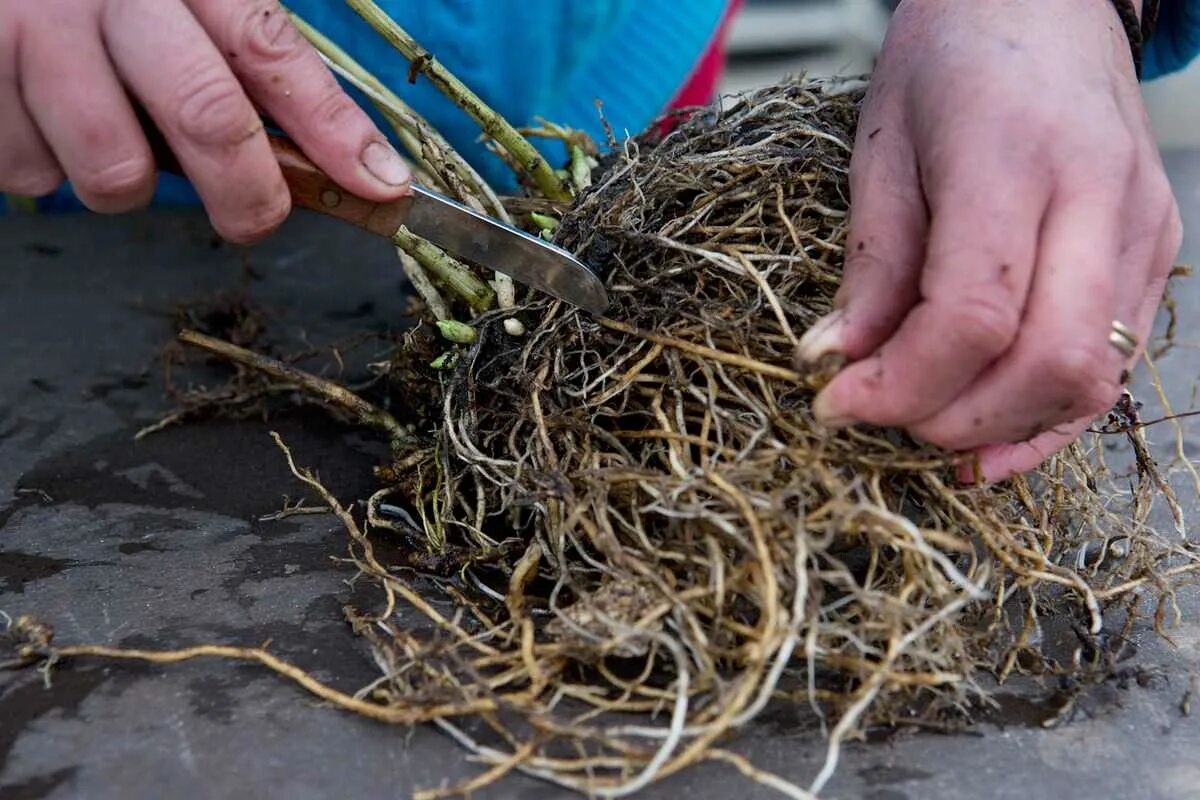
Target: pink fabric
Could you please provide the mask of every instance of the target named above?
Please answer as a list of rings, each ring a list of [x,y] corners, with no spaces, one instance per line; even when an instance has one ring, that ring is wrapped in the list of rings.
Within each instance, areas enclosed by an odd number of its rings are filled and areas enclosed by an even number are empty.
[[[713,100],[723,76],[726,63],[726,45],[730,25],[744,0],[730,0],[728,7],[708,50],[703,54],[695,69],[682,89],[670,105],[671,110],[707,104]]]

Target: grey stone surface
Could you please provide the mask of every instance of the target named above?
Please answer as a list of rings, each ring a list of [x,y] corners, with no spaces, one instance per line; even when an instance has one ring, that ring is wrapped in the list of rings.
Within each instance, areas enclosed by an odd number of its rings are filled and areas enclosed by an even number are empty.
[[[344,536],[329,516],[258,521],[298,491],[260,421],[198,421],[134,443],[132,434],[168,406],[154,362],[169,333],[167,316],[175,303],[237,282],[245,253],[213,243],[201,216],[159,212],[121,219],[82,217],[0,220],[0,546],[0,608],[10,614],[34,613],[55,626],[59,640],[170,648],[209,640],[253,646],[271,638],[273,651],[348,691],[376,677],[375,668],[342,619],[341,607],[355,597],[348,568],[330,558],[341,554]],[[478,771],[455,745],[430,728],[393,729],[319,706],[308,695],[253,666],[198,660],[168,668],[83,661],[56,672],[50,689],[31,671],[0,673],[0,798],[86,798],[407,797],[413,790],[455,781]],[[1178,709],[1200,654],[1200,628],[1192,618],[1175,632],[1176,649],[1141,631],[1135,662],[1163,670],[1148,686],[1105,686],[1067,726],[1041,729],[1043,688],[1005,687],[1001,711],[971,735],[893,734],[848,746],[827,797],[881,800],[932,798],[1140,798],[1152,800],[1200,797],[1200,723]],[[302,216],[248,257],[261,278],[253,293],[279,313],[280,328],[304,325],[318,340],[352,326],[401,326],[405,299],[389,247],[324,221]],[[371,486],[371,444],[313,410],[273,420],[303,463],[316,468],[340,497],[359,497]],[[804,784],[819,770],[824,745],[801,709],[775,706],[730,745],[760,765]],[[674,778],[646,797],[770,796],[726,768],[705,767]],[[1176,404],[1188,408],[1200,358],[1185,346],[1162,361]],[[1200,220],[1200,155],[1171,157],[1188,223]],[[515,777],[481,797],[557,798],[559,790]],[[1197,288],[1181,293],[1185,339],[1196,337]],[[1194,431],[1186,448],[1195,457]]]

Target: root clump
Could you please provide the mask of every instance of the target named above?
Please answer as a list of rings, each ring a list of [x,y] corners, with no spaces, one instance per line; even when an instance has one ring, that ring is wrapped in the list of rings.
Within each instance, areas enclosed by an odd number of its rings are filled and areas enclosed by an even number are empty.
[[[392,457],[378,468],[381,489],[358,505],[344,506],[287,455],[292,471],[341,518],[358,571],[383,589],[378,608],[345,610],[369,644],[383,676],[353,698],[314,687],[255,649],[228,656],[257,660],[343,708],[378,707],[383,721],[431,721],[477,755],[487,770],[469,784],[426,794],[470,793],[516,769],[599,798],[623,796],[698,762],[719,760],[794,798],[819,792],[837,765],[840,743],[871,725],[962,720],[988,701],[982,674],[1003,680],[1015,672],[1100,680],[1112,675],[1123,632],[1104,629],[1106,616],[1128,625],[1150,601],[1156,628],[1168,623],[1174,591],[1200,568],[1196,553],[1176,531],[1157,533],[1146,522],[1154,503],[1180,508],[1148,450],[1133,402],[1126,397],[1109,426],[1054,457],[1035,474],[992,488],[958,486],[953,478],[958,459],[885,429],[826,430],[813,420],[810,402],[838,364],[803,370],[794,362],[798,339],[833,303],[847,244],[849,156],[861,91],[841,84],[798,79],[682,118],[671,132],[630,139],[592,178],[554,228],[555,240],[600,270],[614,302],[603,319],[533,295],[470,319],[473,333],[432,362],[429,335],[414,336],[373,367],[369,389],[347,401],[333,381],[305,379],[287,365],[192,334],[184,338],[249,370],[262,370],[387,435]],[[825,764],[805,790],[764,773],[720,744],[774,702],[806,703],[829,734]],[[1081,639],[1073,658],[1044,650],[1042,620],[1065,617]],[[1105,463],[1100,436],[1128,436],[1136,460],[1123,471]],[[25,642],[24,658],[98,654],[105,648],[52,648],[48,635]],[[399,620],[402,605],[426,621],[423,627]],[[157,660],[221,654],[210,649]]]
[[[564,216],[555,239],[603,272],[614,303],[604,320],[540,298],[519,309],[527,337],[504,336],[498,314],[474,320],[480,336],[442,381],[441,415],[424,458],[384,470],[423,521],[428,541],[489,550],[517,536],[508,560],[463,566],[462,577],[480,603],[463,605],[472,639],[457,646],[463,692],[485,686],[523,718],[521,727],[491,723],[522,767],[583,791],[616,794],[716,754],[715,743],[781,696],[809,704],[831,727],[830,755],[811,788],[818,792],[836,764],[839,741],[870,724],[961,716],[986,701],[980,671],[1003,679],[1016,669],[1050,673],[1099,669],[1102,648],[1090,646],[1108,609],[1132,610],[1141,593],[1170,598],[1169,562],[1182,580],[1195,565],[1195,554],[1145,525],[1155,499],[1178,508],[1135,426],[1126,431],[1139,455],[1133,476],[1113,474],[1103,462],[1098,439],[1079,442],[1031,476],[991,489],[955,485],[955,458],[918,445],[893,430],[825,430],[811,417],[810,401],[833,369],[800,371],[793,360],[799,335],[832,306],[846,245],[850,145],[861,95],[814,81],[795,81],[740,98],[724,111],[694,115],[663,138],[632,139]],[[1060,662],[1041,650],[1040,619],[1054,614],[1074,620],[1092,661]],[[375,640],[387,663],[415,670],[426,652],[387,638]],[[618,725],[619,712],[658,712],[654,724]],[[568,742],[575,757],[551,756]]]

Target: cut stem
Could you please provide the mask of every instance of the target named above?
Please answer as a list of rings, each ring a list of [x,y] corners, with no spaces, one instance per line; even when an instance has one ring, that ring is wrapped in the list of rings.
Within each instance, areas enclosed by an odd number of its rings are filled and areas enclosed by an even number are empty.
[[[402,268],[413,287],[435,319],[439,321],[451,319],[452,315],[446,302],[421,265],[410,255],[398,246],[396,250],[402,264]]]
[[[480,312],[490,307],[495,298],[495,293],[463,264],[433,244],[409,231],[406,227],[402,226],[393,236],[394,244],[415,259],[430,275],[447,289],[467,302],[475,311]]]
[[[475,201],[488,207],[490,212],[506,223],[512,220],[498,195],[471,164],[439,133],[426,120],[346,52],[293,12],[288,11],[292,21],[309,42],[315,47],[331,69],[364,94],[391,123],[401,142],[427,171],[443,180],[446,188],[465,202]],[[442,173],[447,168],[454,172],[454,180],[446,180]],[[461,184],[462,192],[455,192],[455,183]]]
[[[485,134],[497,142],[508,152],[520,169],[546,197],[558,200],[570,200],[570,192],[537,149],[508,122],[451,73],[372,0],[345,0],[348,5],[411,62],[414,71],[422,73],[445,95],[453,101],[479,124]]]

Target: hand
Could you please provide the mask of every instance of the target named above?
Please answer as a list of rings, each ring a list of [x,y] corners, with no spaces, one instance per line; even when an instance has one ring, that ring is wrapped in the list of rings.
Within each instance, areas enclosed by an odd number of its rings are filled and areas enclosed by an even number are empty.
[[[201,197],[217,231],[234,242],[249,242],[270,233],[290,212],[289,194],[254,105],[261,107],[320,166],[348,190],[371,200],[390,200],[408,191],[409,169],[364,112],[342,90],[275,0],[3,0],[0,4],[0,191],[31,196],[52,192],[66,176],[85,205],[101,213],[125,212],[147,204],[155,191],[155,163],[128,96],[136,97],[154,119]]]
[[[953,451],[976,451],[986,481],[997,481],[1031,468],[1075,439],[1092,418],[1112,408],[1133,361],[1107,341],[1114,320],[1122,321],[1146,341],[1182,236],[1179,216],[1143,107],[1127,41],[1113,8],[1099,0],[1010,0],[1004,3],[910,0],[897,11],[865,104],[851,170],[852,220],[847,242],[845,279],[833,312],[805,335],[800,355],[809,361],[837,351],[852,362],[815,400],[816,417],[834,427],[861,422],[906,428],[915,437]],[[971,467],[965,464],[958,477],[970,481]]]

